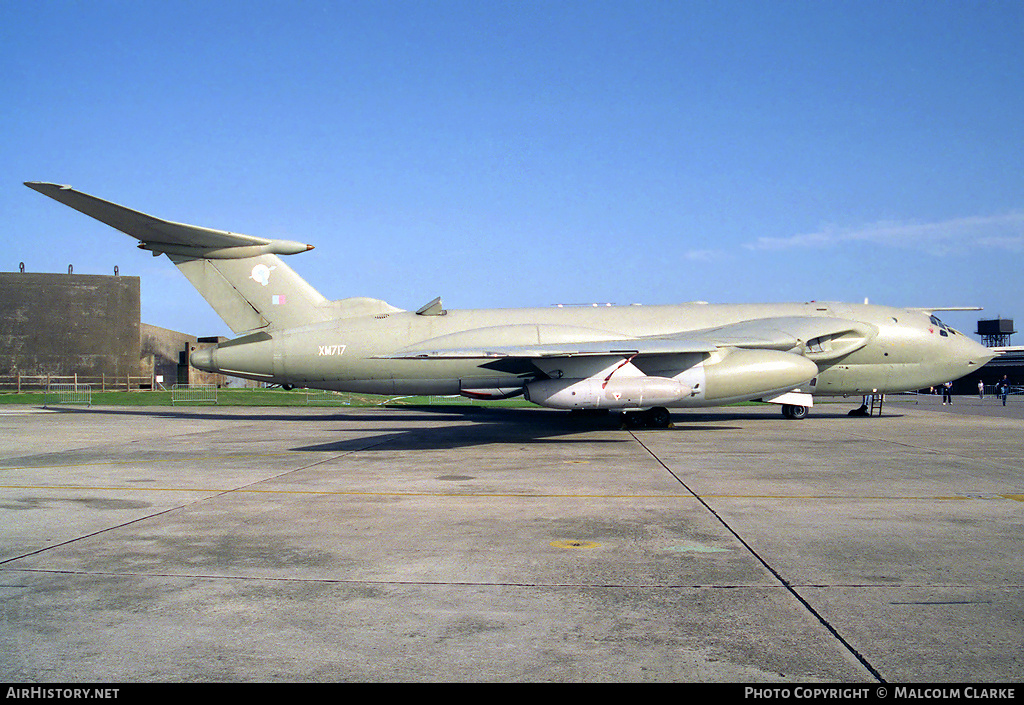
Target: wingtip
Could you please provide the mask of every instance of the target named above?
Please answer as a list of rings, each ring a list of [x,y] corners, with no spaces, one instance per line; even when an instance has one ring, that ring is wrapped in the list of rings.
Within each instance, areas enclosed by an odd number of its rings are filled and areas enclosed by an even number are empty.
[[[59,190],[68,190],[72,189],[72,186],[53,183],[49,182],[31,181],[25,181],[24,185],[35,190],[40,191],[56,189]]]

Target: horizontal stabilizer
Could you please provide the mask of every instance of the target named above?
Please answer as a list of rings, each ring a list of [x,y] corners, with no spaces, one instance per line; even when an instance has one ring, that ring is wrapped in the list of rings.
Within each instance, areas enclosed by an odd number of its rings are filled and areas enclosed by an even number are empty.
[[[121,206],[78,191],[69,186],[39,182],[26,182],[25,185],[39,192],[139,240],[140,248],[181,258],[204,259],[238,259],[270,254],[284,255],[300,253],[314,248],[310,245],[293,241],[267,239],[168,221]]]

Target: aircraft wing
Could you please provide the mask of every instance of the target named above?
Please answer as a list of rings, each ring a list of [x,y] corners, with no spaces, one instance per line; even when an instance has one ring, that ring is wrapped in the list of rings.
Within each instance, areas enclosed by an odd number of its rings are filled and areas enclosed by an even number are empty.
[[[514,358],[529,359],[589,356],[621,356],[710,352],[717,347],[705,341],[667,338],[641,338],[593,342],[498,346],[491,348],[467,348],[431,349],[422,345],[393,354],[379,357],[387,359],[475,359]]]
[[[232,259],[252,256],[256,254],[292,254],[313,248],[303,243],[268,239],[163,220],[78,191],[69,186],[42,182],[25,182],[26,186],[135,238],[140,240],[140,248],[159,253],[220,259]]]
[[[564,358],[586,356],[624,356],[673,355],[689,353],[707,353],[722,348],[770,349],[783,351],[808,349],[816,360],[828,359],[852,352],[865,344],[877,334],[876,327],[860,322],[829,317],[786,317],[757,319],[706,329],[682,332],[674,335],[597,341],[515,345],[436,347],[428,341],[382,357],[388,359],[478,359],[513,358],[523,359]]]
[[[822,356],[826,346],[836,353],[833,357],[849,353],[863,346],[877,335],[878,329],[873,325],[858,321],[831,317],[811,316],[754,319],[700,331],[700,335],[716,342],[718,347],[760,348],[780,350],[791,350],[795,348],[806,348],[819,351],[816,359],[829,359]]]

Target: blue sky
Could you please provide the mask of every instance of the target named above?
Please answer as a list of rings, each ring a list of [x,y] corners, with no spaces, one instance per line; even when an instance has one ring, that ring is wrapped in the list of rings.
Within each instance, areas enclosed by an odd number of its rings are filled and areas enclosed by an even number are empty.
[[[412,310],[440,294],[448,308],[514,307],[587,302],[643,303],[841,300],[909,306],[980,305],[984,313],[944,313],[943,319],[970,333],[978,317],[1024,317],[1024,4],[1017,2],[599,2],[104,2],[0,3],[0,174],[0,270],[57,271],[141,275],[144,322],[200,335],[229,334],[226,327],[169,262],[136,249],[133,240],[23,187],[23,180],[55,181],[166,219],[250,234],[311,242],[317,249],[287,261],[328,298],[369,295]]]

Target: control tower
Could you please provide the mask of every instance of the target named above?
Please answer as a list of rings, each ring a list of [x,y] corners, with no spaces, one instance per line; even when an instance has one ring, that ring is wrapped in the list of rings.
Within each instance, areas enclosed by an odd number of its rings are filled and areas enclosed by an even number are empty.
[[[1006,347],[1010,346],[1010,336],[1016,332],[1013,328],[1013,319],[1007,319],[999,318],[992,320],[979,320],[976,334],[980,336],[983,344],[987,347]]]

